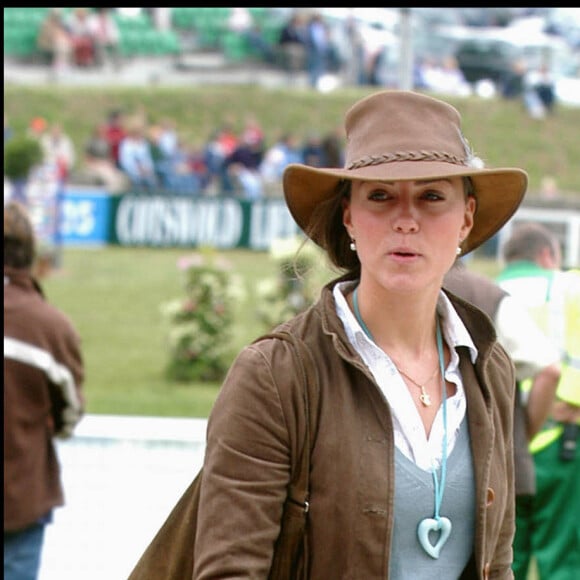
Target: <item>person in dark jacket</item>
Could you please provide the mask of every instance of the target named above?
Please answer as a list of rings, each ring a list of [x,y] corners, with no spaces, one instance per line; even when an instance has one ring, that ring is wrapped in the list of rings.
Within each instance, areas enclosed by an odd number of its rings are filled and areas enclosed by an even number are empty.
[[[306,21],[304,15],[299,11],[292,13],[292,14],[280,31],[278,42],[279,49],[282,57],[282,64],[285,70],[293,74],[298,72],[304,70],[306,59],[306,46],[307,40]]]
[[[9,580],[35,580],[38,574],[46,524],[52,521],[54,509],[65,504],[59,463],[54,442],[54,437],[69,438],[83,414],[85,406],[83,390],[84,368],[79,335],[68,317],[45,299],[41,288],[33,275],[36,245],[33,227],[25,206],[11,200],[4,208],[4,579]]]
[[[485,169],[462,135],[459,111],[441,100],[410,91],[387,90],[372,94],[355,103],[346,114],[346,146],[344,167],[313,167],[303,164],[289,164],[283,175],[284,196],[290,213],[310,241],[319,245],[342,275],[325,286],[317,303],[279,327],[303,341],[311,354],[318,378],[319,401],[312,444],[304,577],[314,580],[345,578],[415,580],[439,578],[510,579],[514,530],[513,410],[516,369],[498,340],[492,323],[480,309],[442,289],[444,277],[459,254],[468,254],[496,233],[518,208],[527,187],[527,173],[517,168]],[[268,577],[300,435],[304,427],[295,399],[302,380],[287,342],[270,337],[243,348],[226,377],[209,418],[195,542],[193,578]]]

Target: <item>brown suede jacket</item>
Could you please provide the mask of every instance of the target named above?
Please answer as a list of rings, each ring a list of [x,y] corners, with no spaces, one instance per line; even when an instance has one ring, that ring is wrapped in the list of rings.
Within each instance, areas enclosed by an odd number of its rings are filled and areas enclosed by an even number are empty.
[[[53,437],[69,437],[84,412],[84,400],[82,390],[84,370],[80,347],[80,338],[67,316],[46,301],[40,288],[27,270],[4,267],[4,532],[24,529],[64,502],[60,470]]]
[[[389,561],[393,522],[394,474],[394,441],[390,411],[371,374],[346,337],[343,325],[336,313],[332,291],[334,281],[324,288],[320,299],[312,308],[282,326],[304,340],[314,356],[320,381],[320,403],[311,461],[311,495],[309,517],[309,552],[308,577],[315,580],[342,579],[383,580],[389,577]],[[208,421],[207,443],[195,553],[194,579],[225,578],[267,579],[289,479],[290,460],[297,452],[298,434],[302,428],[298,382],[302,378],[295,370],[289,344],[274,338],[245,347],[231,367]],[[468,329],[480,354],[474,366],[465,348],[458,348],[467,401],[467,411],[476,482],[476,522],[473,557],[461,578],[513,578],[511,570],[514,524],[514,486],[512,441],[513,401],[515,383],[513,363],[495,338],[495,332],[487,317],[474,307],[455,296],[449,296]]]

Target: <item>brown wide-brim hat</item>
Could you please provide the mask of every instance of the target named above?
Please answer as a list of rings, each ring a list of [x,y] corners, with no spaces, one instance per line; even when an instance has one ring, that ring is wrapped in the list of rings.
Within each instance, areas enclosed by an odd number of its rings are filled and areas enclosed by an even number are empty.
[[[313,212],[318,204],[337,194],[342,180],[390,181],[414,180],[431,180],[459,176],[469,176],[473,184],[477,205],[472,231],[461,246],[463,254],[473,250],[495,234],[513,215],[522,201],[527,185],[527,173],[519,168],[484,168],[481,160],[474,156],[461,130],[461,116],[454,107],[438,99],[412,91],[386,90],[363,98],[349,109],[345,118],[346,139],[345,164],[343,168],[318,168],[301,164],[291,164],[286,167],[283,177],[283,188],[287,206],[298,225],[307,233]],[[310,233],[313,241],[318,243],[317,233]]]

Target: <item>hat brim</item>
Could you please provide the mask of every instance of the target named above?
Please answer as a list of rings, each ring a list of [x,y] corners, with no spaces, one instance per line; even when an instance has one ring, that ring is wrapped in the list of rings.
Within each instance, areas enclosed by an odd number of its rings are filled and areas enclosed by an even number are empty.
[[[521,202],[526,190],[528,181],[527,172],[517,168],[477,169],[444,162],[433,162],[401,161],[388,164],[387,170],[384,164],[364,167],[351,170],[340,168],[317,168],[301,164],[291,164],[286,167],[283,177],[284,194],[290,213],[303,231],[307,231],[313,211],[318,204],[337,194],[337,187],[342,180],[389,181],[409,181],[469,176],[473,182],[477,204],[473,228],[462,244],[463,254],[472,251],[494,235],[514,214]],[[314,236],[312,241],[319,242]]]

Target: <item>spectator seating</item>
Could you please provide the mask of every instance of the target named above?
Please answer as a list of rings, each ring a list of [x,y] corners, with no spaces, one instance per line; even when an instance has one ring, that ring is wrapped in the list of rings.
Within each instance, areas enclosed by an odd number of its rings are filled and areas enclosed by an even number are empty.
[[[144,13],[137,16],[126,17],[120,14],[114,14],[121,36],[121,53],[126,56],[155,55],[163,55],[178,54],[180,50],[180,42],[178,34],[174,31],[160,31],[155,29],[148,14]],[[40,26],[50,8],[32,8],[10,7],[4,9],[4,56],[31,59],[39,56],[36,42]],[[71,8],[63,8],[65,14],[70,12]]]
[[[34,8],[12,7],[4,7],[4,55],[22,58],[31,58],[38,54],[36,42],[39,28],[47,13],[50,8]]]
[[[228,30],[228,22],[231,12],[231,7],[198,8],[194,7],[173,7],[172,12],[172,25],[175,30],[183,32],[196,32],[199,48],[211,50],[221,50],[230,61],[243,61],[256,56],[254,51],[243,36]],[[253,17],[255,23],[259,25],[266,40],[272,44],[276,44],[282,24],[271,19],[268,7],[252,7],[248,9]]]
[[[180,34],[192,32],[196,34],[198,46],[202,49],[222,51],[228,60],[235,62],[241,62],[259,57],[243,35],[229,30],[227,24],[231,11],[230,7],[172,7],[171,12],[171,20],[172,30],[162,31],[155,29],[149,14],[145,12],[135,16],[126,16],[115,12],[115,18],[121,35],[120,48],[121,54],[127,57],[179,54],[181,49]],[[34,59],[40,56],[36,43],[40,26],[50,8],[4,7],[4,56],[10,57]],[[265,40],[275,47],[283,24],[273,17],[267,7],[253,7],[249,9],[255,21],[260,27]],[[65,14],[69,13],[73,8],[62,8]]]

